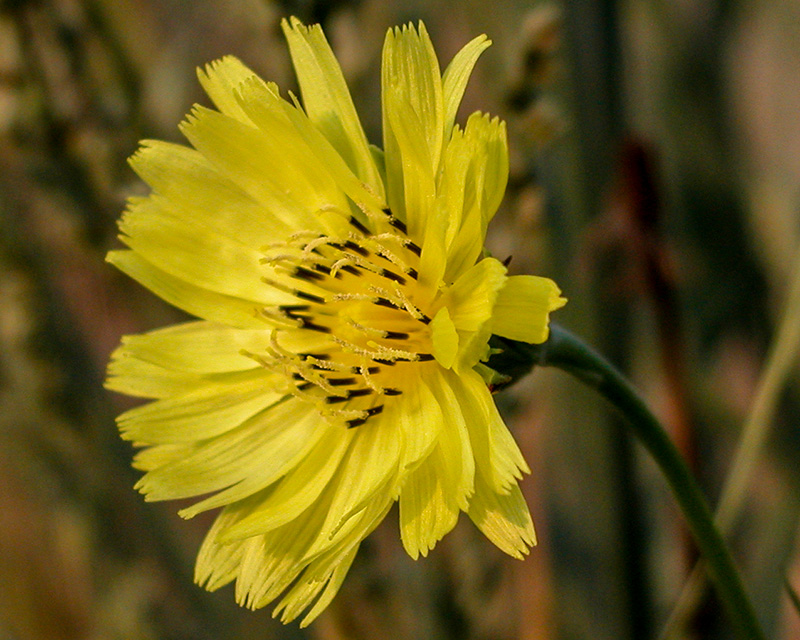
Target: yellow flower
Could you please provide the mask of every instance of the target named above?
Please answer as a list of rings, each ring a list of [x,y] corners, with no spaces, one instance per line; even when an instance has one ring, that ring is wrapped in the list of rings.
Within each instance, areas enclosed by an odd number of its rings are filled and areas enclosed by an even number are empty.
[[[459,51],[442,76],[425,26],[389,30],[382,53],[383,152],[368,144],[337,63],[319,26],[306,27],[295,20],[283,24],[302,93],[302,108],[293,95],[290,102],[231,56],[205,67],[198,77],[218,110],[196,106],[180,128],[194,148],[147,140],[130,162],[154,193],[132,200],[120,224],[125,250],[110,252],[109,261],[158,295],[201,320],[123,339],[109,367],[109,388],[153,401],[119,417],[122,435],[140,447],[134,466],[146,472],[136,486],[150,501],[203,497],[180,513],[185,517],[223,506],[199,553],[195,579],[211,590],[235,580],[237,601],[258,608],[284,594],[274,613],[288,622],[310,607],[302,625],[314,620],[337,592],[361,542],[399,501],[401,540],[411,557],[424,556],[455,524],[461,510],[503,551],[520,558],[535,541],[533,527],[517,482],[528,469],[477,369],[489,355],[488,340],[492,334],[538,344],[548,337],[548,313],[565,303],[553,281],[535,276],[508,276],[502,263],[482,253],[486,227],[504,195],[508,169],[505,123],[475,112],[462,129],[453,122],[471,70],[489,41],[481,35]]]

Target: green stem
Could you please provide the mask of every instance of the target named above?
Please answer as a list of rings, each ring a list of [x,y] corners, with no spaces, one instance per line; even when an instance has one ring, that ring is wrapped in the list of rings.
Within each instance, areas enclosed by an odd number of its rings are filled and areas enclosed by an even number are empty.
[[[711,577],[742,640],[761,640],[765,637],[759,625],[727,546],[713,522],[712,514],[700,489],[686,464],[662,427],[632,386],[613,366],[574,335],[557,325],[551,325],[550,337],[546,343],[529,347],[535,364],[556,367],[572,375],[594,389],[620,411],[635,434],[655,460],[667,480],[706,562]]]

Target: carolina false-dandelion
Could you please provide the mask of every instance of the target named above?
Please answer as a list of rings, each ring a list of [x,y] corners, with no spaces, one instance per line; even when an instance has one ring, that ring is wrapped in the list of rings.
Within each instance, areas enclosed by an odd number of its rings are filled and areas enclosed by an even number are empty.
[[[198,77],[217,110],[196,106],[179,128],[194,148],[146,140],[130,163],[153,190],[149,197],[132,199],[119,225],[128,250],[111,251],[107,260],[156,294],[200,320],[124,338],[109,364],[108,388],[154,401],[119,416],[121,435],[141,447],[133,464],[145,473],[136,486],[150,500],[203,498],[179,513],[186,518],[222,506],[198,554],[195,580],[210,590],[234,581],[237,602],[259,608],[283,595],[274,612],[286,623],[309,609],[301,623],[307,625],[327,606],[341,585],[360,544],[399,500],[401,542],[412,557],[424,556],[454,526],[462,510],[497,547],[519,559],[535,542],[534,528],[517,482],[529,469],[497,411],[486,383],[491,334],[536,344],[548,338],[548,314],[565,303],[553,281],[538,276],[508,276],[504,265],[483,251],[486,228],[504,194],[509,169],[505,123],[478,112],[471,115],[463,128],[455,124],[456,112],[475,62],[491,42],[483,35],[466,44],[442,74],[423,24],[388,30],[382,58],[383,151],[368,144],[338,64],[319,26],[306,27],[295,19],[282,22],[303,97],[289,101],[232,56],[201,69]]]

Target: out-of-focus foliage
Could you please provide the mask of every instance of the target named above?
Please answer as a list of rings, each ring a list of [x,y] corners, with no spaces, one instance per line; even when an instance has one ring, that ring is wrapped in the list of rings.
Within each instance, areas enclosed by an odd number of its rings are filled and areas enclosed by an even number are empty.
[[[506,559],[468,525],[460,526],[426,559],[413,563],[399,547],[394,514],[369,538],[332,608],[306,631],[273,623],[268,612],[239,610],[229,593],[208,594],[191,584],[191,566],[207,521],[178,522],[173,505],[145,504],[131,488],[136,477],[112,419],[129,401],[102,390],[104,364],[120,336],[180,320],[180,314],[103,264],[105,252],[117,246],[115,223],[126,197],[144,192],[125,162],[143,136],[179,140],[177,124],[200,95],[193,68],[229,52],[287,89],[294,82],[277,23],[284,14],[323,21],[372,140],[380,143],[379,58],[385,30],[402,21],[424,19],[445,65],[461,43],[482,32],[494,40],[471,80],[461,113],[486,109],[508,121],[513,170],[509,190],[488,245],[501,260],[510,254],[512,272],[553,275],[570,299],[561,321],[593,342],[630,373],[687,455],[713,502],[722,485],[784,303],[800,231],[800,8],[791,0],[644,2],[572,0],[542,4],[515,2],[438,2],[206,0],[5,0],[0,9],[0,637],[22,640],[204,638],[642,639],[655,637],[669,615],[695,554],[662,480],[625,432],[587,392],[557,373],[541,370],[498,397],[534,472],[523,484],[541,541],[524,563]],[[761,619],[774,638],[798,637],[800,618],[781,589],[785,576],[797,589],[800,573],[795,550],[800,482],[800,411],[795,368],[783,396],[732,540]],[[689,623],[697,638],[728,637],[721,613],[711,597]]]

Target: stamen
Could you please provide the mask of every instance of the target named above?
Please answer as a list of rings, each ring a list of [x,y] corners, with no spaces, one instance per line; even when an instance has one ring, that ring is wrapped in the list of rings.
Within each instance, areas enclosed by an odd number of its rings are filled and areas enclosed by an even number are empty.
[[[300,326],[298,318],[296,318],[282,311],[280,307],[274,308],[265,307],[259,310],[258,314],[266,319],[277,323],[285,328],[296,328]]]
[[[298,318],[300,321],[300,326],[303,328],[323,333],[332,333],[332,328],[327,326],[318,324],[308,319],[308,318],[304,316]]]
[[[293,290],[292,293],[296,297],[320,304],[325,304],[325,299],[319,296],[312,294],[299,290]]]
[[[375,374],[380,372],[380,367],[366,367],[366,369],[363,365],[359,367],[351,367],[351,371],[354,373],[360,373],[366,377],[365,372],[366,370],[366,374]]]
[[[292,276],[294,277],[310,281],[325,281],[325,276],[321,274],[301,266],[298,266],[293,269]]]
[[[386,269],[381,269],[378,273],[378,275],[394,281],[402,285],[406,284],[406,279],[402,276],[391,271]]]
[[[374,298],[368,294],[358,293],[338,293],[333,296],[333,301],[368,301],[372,302]]]
[[[369,340],[368,346],[376,349],[378,357],[387,357],[394,360],[415,361],[418,359],[418,354],[416,353],[401,349],[387,347]]]
[[[408,248],[414,254],[420,258],[422,250],[417,244],[410,240],[405,243],[406,248]]]
[[[390,299],[379,297],[372,300],[373,304],[380,306],[382,306],[393,309],[399,310],[403,310],[402,307],[394,303]]]
[[[363,234],[367,236],[371,235],[369,229],[362,224],[358,219],[351,215],[348,220],[349,224],[350,224]]]
[[[331,273],[331,268],[317,262],[317,263],[312,264],[312,268],[316,271],[317,271],[326,275],[330,275]]]
[[[330,354],[325,354],[303,353],[298,353],[297,356],[303,358],[307,361],[311,359],[318,360],[328,360],[331,358]]]
[[[385,331],[383,337],[387,339],[394,339],[405,340],[409,338],[409,334],[405,332],[389,331]]]
[[[333,404],[342,403],[354,398],[367,396],[372,394],[374,390],[367,388],[362,388],[346,392],[346,395],[334,395],[326,397],[325,402],[328,404]]]
[[[266,277],[262,277],[261,281],[277,289],[296,297],[320,304],[324,303],[325,299],[322,297],[296,289],[279,282]]]
[[[347,320],[348,324],[360,331],[366,335],[378,338],[386,338],[388,332],[384,330],[368,327],[359,323],[349,318]]]
[[[342,246],[364,257],[368,257],[371,253],[369,250],[362,246],[351,240],[346,240]],[[335,244],[331,246],[336,246]]]
[[[407,226],[404,222],[393,216],[389,209],[384,209],[384,212],[387,216],[387,220],[390,225],[404,234],[407,234]]]
[[[371,373],[377,373],[381,370],[377,367],[369,367],[362,365],[359,370],[365,382],[371,389],[377,393],[381,393],[384,391],[376,383],[373,379]]]
[[[367,411],[362,412],[363,417],[350,420],[346,421],[347,428],[351,428],[355,427],[360,426],[366,423],[369,418],[382,413],[384,405],[379,405],[366,410]]]
[[[278,307],[279,311],[283,312],[291,317],[291,314],[302,311],[306,311],[310,310],[310,305],[282,305]]]

